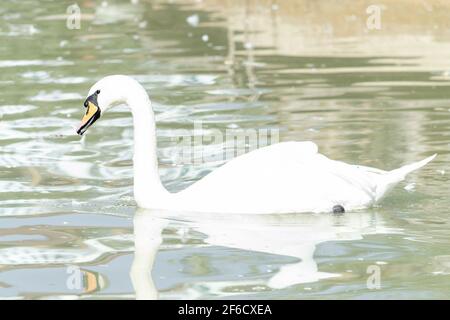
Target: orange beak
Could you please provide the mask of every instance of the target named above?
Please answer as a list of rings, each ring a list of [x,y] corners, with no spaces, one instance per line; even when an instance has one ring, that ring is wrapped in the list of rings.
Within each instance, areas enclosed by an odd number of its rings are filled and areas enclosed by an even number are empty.
[[[91,97],[90,97],[86,100],[85,105],[87,110],[81,121],[81,123],[76,132],[80,135],[83,135],[86,130],[100,117],[101,113],[101,112],[100,108],[96,105]]]

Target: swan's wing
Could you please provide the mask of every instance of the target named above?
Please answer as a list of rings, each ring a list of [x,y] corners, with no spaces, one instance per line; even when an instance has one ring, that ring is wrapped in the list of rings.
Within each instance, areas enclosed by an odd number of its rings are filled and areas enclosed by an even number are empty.
[[[316,166],[326,173],[329,181],[333,181],[335,185],[334,187],[336,195],[342,192],[342,196],[336,196],[337,199],[341,198],[342,204],[347,203],[349,199],[351,203],[356,202],[359,197],[364,203],[367,199],[374,200],[375,198],[377,185],[379,180],[379,177],[387,172],[385,171],[370,167],[350,164],[340,161],[332,160],[322,155],[319,155],[316,160]],[[354,196],[350,195],[355,192]],[[335,177],[336,179],[330,178]]]
[[[295,163],[304,162],[317,154],[318,148],[316,144],[310,141],[302,142],[296,142],[284,142],[275,144],[260,148],[234,158],[196,182],[181,193],[189,193],[190,196],[197,192],[201,193],[202,189],[208,190],[212,187],[223,186],[229,186],[242,183],[246,184],[253,183],[258,180],[264,175],[275,173],[284,165],[289,164],[290,168]],[[255,179],[257,173],[259,178]]]
[[[284,212],[329,211],[335,204],[358,206],[371,201],[373,197],[373,190],[377,187],[371,177],[378,174],[376,169],[355,166],[331,160],[324,156],[319,154],[316,144],[309,142],[285,142],[258,149],[230,161],[180,193],[180,197],[184,198],[187,207],[198,207],[202,209],[215,211],[222,207],[224,212]]]

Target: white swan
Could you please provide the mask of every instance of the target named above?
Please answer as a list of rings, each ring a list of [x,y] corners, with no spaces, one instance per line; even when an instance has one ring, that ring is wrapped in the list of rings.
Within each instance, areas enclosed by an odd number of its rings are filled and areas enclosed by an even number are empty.
[[[242,213],[284,213],[307,212],[328,212],[360,209],[372,205],[380,200],[391,188],[404,179],[407,174],[425,165],[433,159],[436,155],[392,171],[388,171],[331,160],[318,153],[318,147],[312,142],[284,142],[261,148],[235,158],[184,190],[177,193],[169,193],[162,184],[158,171],[155,119],[150,100],[144,88],[134,78],[118,75],[104,77],[92,87],[85,102],[86,112],[76,133],[81,135],[108,109],[119,104],[126,104],[132,110],[134,129],[134,197],[138,206],[143,208],[199,212]]]

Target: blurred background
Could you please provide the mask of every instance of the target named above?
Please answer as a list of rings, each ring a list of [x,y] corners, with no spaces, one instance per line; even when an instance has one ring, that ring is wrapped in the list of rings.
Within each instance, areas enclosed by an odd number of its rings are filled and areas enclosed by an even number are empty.
[[[447,298],[450,279],[448,172],[450,137],[450,2],[442,0],[384,0],[375,2],[362,0],[154,1],[147,0],[69,1],[2,0],[0,7],[0,298],[134,298],[138,296],[168,298],[383,298]],[[212,129],[279,129],[280,140],[313,140],[324,155],[337,160],[389,169],[438,153],[436,160],[410,177],[376,208],[343,216],[301,215],[235,223],[219,231],[209,225],[164,217],[138,218],[132,195],[132,121],[127,108],[117,108],[96,123],[81,140],[74,132],[84,111],[82,104],[92,83],[109,74],[129,74],[141,82],[150,94],[157,117],[159,157],[163,183],[172,191],[181,190],[222,164],[212,161],[195,165],[177,163],[177,139],[201,120],[204,128],[199,134],[207,136]],[[141,254],[155,258],[155,266],[149,265],[135,277],[149,282],[146,288],[135,288],[129,276],[133,260]],[[367,288],[368,266],[378,266],[381,272],[381,288]],[[157,243],[135,253],[134,240],[139,237],[145,245],[149,233],[162,240],[161,248]],[[223,151],[223,144],[204,145],[207,155]],[[82,282],[69,284],[78,269]],[[207,223],[225,223],[218,218]],[[143,227],[138,235],[136,224]]]

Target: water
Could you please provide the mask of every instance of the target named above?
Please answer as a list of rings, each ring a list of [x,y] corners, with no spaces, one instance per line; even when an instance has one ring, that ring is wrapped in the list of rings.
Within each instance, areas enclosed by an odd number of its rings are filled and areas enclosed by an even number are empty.
[[[352,1],[350,6],[328,1],[249,1],[224,4],[220,1],[80,1],[83,17],[80,31],[66,28],[66,9],[73,1],[2,1],[0,8],[0,153],[0,297],[5,298],[225,298],[352,299],[373,298],[449,298],[450,277],[449,157],[450,134],[450,41],[448,5],[431,1],[399,1],[382,10],[381,30],[368,30],[365,26],[367,1]],[[159,157],[163,183],[173,192],[184,188],[222,163],[179,164],[174,157],[177,139],[201,120],[205,130],[234,128],[279,129],[281,140],[313,140],[319,145],[320,151],[331,158],[388,169],[438,153],[438,157],[424,169],[408,177],[379,207],[340,216],[303,214],[279,216],[249,217],[210,215],[187,216],[158,212],[137,212],[132,196],[132,120],[126,109],[119,107],[97,122],[82,140],[74,132],[84,110],[82,103],[90,86],[104,75],[121,73],[135,76],[151,94],[157,116]],[[206,150],[212,154],[223,151],[224,144],[210,144]],[[373,289],[373,276],[379,273],[380,289]]]

